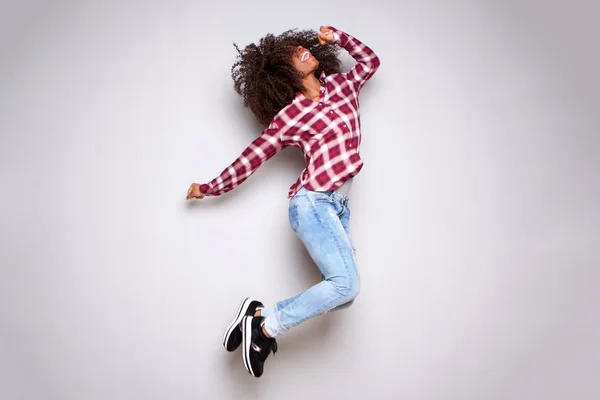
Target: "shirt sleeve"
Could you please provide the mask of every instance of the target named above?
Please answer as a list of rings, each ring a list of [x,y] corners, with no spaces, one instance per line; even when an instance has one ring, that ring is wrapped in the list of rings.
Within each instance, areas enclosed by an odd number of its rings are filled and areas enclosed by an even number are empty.
[[[370,79],[380,66],[380,61],[377,55],[369,47],[350,35],[333,27],[329,26],[329,27],[333,32],[334,38],[333,42],[339,45],[348,51],[348,53],[358,62],[355,66],[345,74],[347,79],[348,79],[354,83],[357,90],[360,90],[366,81]]]
[[[262,133],[258,138],[253,141],[231,165],[224,169],[222,173],[210,182],[200,185],[200,192],[208,196],[217,196],[225,193],[235,188],[241,184],[263,164],[284,148],[280,139],[281,133],[280,123],[273,121]]]

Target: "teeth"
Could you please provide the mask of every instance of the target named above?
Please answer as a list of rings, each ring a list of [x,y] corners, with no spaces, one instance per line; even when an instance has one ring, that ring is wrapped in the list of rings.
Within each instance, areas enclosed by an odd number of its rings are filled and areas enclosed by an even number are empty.
[[[303,61],[303,62],[307,60],[308,60],[309,56],[310,58],[310,53],[307,51],[303,53],[301,57],[301,61]]]

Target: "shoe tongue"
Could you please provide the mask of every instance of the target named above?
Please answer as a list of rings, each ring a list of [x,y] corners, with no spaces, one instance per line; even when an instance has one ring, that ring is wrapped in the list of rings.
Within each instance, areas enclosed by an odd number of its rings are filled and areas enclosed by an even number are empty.
[[[260,348],[264,350],[268,348],[270,348],[271,344],[274,340],[274,339],[266,337],[263,332],[261,327],[259,327],[259,328],[256,333],[256,334],[253,338],[253,340]]]
[[[270,343],[270,339],[266,337],[262,331],[263,330],[259,330],[254,341],[262,348],[263,348],[267,347]]]
[[[264,327],[260,326],[258,328],[258,336],[262,339],[267,340],[269,339],[264,333],[263,328]]]

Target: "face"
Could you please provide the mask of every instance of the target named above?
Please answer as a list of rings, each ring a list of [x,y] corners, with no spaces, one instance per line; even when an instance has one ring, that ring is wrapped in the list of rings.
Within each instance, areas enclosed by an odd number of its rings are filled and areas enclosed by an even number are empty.
[[[299,72],[302,77],[305,77],[315,72],[319,64],[318,60],[305,48],[301,46],[297,46],[293,54],[292,55],[291,62],[295,69]]]

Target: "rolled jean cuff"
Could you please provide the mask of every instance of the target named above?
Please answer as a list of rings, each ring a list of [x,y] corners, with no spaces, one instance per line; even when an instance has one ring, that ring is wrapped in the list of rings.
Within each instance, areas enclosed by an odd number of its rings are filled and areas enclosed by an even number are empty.
[[[264,323],[264,327],[267,333],[270,337],[274,337],[278,335],[282,330],[280,326],[279,319],[277,315],[278,314],[272,314],[265,318]]]
[[[264,307],[261,311],[261,315],[262,317],[266,317],[270,315],[275,314],[277,311],[275,305],[271,306],[268,306]]]

